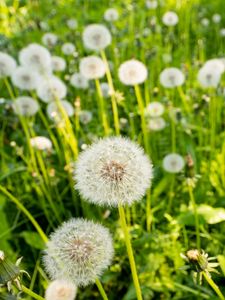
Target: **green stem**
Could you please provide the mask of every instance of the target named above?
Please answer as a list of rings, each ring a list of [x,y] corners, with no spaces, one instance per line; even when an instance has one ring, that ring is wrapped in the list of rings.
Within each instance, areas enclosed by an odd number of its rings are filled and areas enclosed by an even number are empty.
[[[46,235],[43,231],[40,226],[30,213],[17,198],[16,198],[10,193],[2,186],[0,184],[0,191],[2,191],[12,202],[16,204],[19,209],[25,214],[36,229],[40,236],[44,242],[45,243],[49,242],[48,241],[48,239]]]
[[[206,280],[208,283],[216,293],[221,300],[225,300],[225,298],[221,292],[219,288],[215,283],[211,277],[209,277],[209,275],[204,271],[203,270],[203,275]]]
[[[192,188],[191,184],[188,184],[188,189],[191,202],[193,207],[195,219],[196,238],[196,242],[198,250],[202,249],[201,248],[200,233],[199,225],[199,221],[197,209],[195,200],[193,192],[193,188]]]
[[[137,273],[136,266],[134,258],[133,251],[130,239],[129,231],[127,225],[125,215],[124,208],[119,204],[118,208],[119,212],[122,229],[124,234],[127,251],[131,269],[131,271],[136,292],[137,298],[139,300],[143,300],[141,290]]]
[[[108,298],[100,281],[98,280],[100,279],[96,279],[95,284],[96,282],[96,286],[97,286],[99,291],[101,295],[104,300],[108,300]]]
[[[22,285],[22,291],[33,298],[39,300],[46,300],[44,298],[33,292],[33,291]]]
[[[149,232],[151,229],[152,216],[151,215],[151,192],[149,188],[147,191],[146,206],[146,221],[147,231]]]

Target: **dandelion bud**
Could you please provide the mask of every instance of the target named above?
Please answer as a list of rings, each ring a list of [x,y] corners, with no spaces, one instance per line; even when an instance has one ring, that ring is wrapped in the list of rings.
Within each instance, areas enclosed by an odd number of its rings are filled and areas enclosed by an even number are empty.
[[[51,236],[46,249],[44,257],[44,265],[52,280],[62,279],[73,283],[78,286],[86,286],[96,280],[110,264],[112,259],[114,250],[113,251],[112,239],[108,229],[99,224],[94,223],[83,219],[72,219],[60,226]]]
[[[48,287],[45,294],[45,299],[48,300],[74,300],[76,295],[77,290],[76,286],[72,283],[67,281],[61,280],[55,280],[51,282]]]

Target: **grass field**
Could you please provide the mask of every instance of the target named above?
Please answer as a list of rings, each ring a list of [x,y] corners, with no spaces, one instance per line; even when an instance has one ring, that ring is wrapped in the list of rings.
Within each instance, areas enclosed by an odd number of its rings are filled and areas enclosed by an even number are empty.
[[[66,0],[0,1],[0,299],[71,300],[75,299],[146,300],[225,299],[225,52],[225,23],[224,0],[150,0],[146,1]]]

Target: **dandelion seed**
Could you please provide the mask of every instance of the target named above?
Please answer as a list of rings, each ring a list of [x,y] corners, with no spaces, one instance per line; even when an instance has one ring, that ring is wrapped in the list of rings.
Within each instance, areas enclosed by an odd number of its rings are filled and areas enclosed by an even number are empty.
[[[56,56],[52,56],[52,70],[55,71],[64,71],[66,67],[66,62],[62,57]]]
[[[114,253],[112,239],[108,229],[99,224],[82,219],[71,219],[60,226],[50,237],[43,260],[46,270],[52,279],[62,279],[73,282],[76,286],[86,286],[89,284],[94,283],[97,278],[101,276],[103,272],[110,264]]]
[[[76,187],[80,193],[87,201],[100,205],[118,206],[120,204],[124,205],[126,204],[131,205],[134,201],[138,201],[144,196],[146,189],[150,187],[152,175],[152,165],[148,158],[144,153],[142,148],[128,139],[121,137],[112,137],[103,139],[95,143],[86,150],[81,153],[76,164],[75,173]]]
[[[31,44],[21,50],[19,54],[19,60],[21,64],[21,65],[29,67],[43,74],[47,74],[51,73],[52,69],[51,68],[51,56],[49,51],[44,47],[38,44]]]
[[[91,122],[91,121],[93,117],[92,112],[86,110],[83,110],[79,111],[79,118],[81,123],[85,125]]]
[[[19,66],[21,67],[16,68],[16,69],[13,73],[11,78],[14,85],[20,89],[23,90],[32,90],[36,89],[41,79],[39,73],[33,70],[29,67]]]
[[[48,300],[74,300],[76,296],[77,290],[76,286],[72,283],[68,281],[62,280],[53,280],[49,285],[45,293],[45,299]]]
[[[91,50],[99,51],[104,49],[109,45],[110,45],[112,39],[109,30],[104,25],[98,24],[91,24],[93,25],[88,25],[85,29],[82,36],[84,44],[85,47]]]
[[[12,75],[16,68],[16,61],[11,56],[6,53],[2,52],[0,52],[0,78],[2,78],[7,77]]]
[[[183,85],[185,78],[183,74],[179,69],[175,68],[165,68],[160,74],[160,82],[164,87],[168,88],[172,88]]]
[[[162,18],[163,23],[167,26],[174,26],[178,23],[179,19],[177,14],[176,13],[172,11],[169,11],[165,13]]]
[[[26,116],[32,116],[36,114],[39,109],[39,105],[36,100],[30,97],[26,96],[22,96],[17,98],[16,99],[12,106],[14,111],[17,115]]]
[[[105,65],[102,59],[96,56],[88,56],[86,57],[81,59],[80,66],[79,65],[81,75],[85,77],[87,79],[96,79],[101,78],[105,75],[106,69]]]
[[[58,40],[58,38],[55,34],[51,33],[45,33],[42,38],[42,42],[45,46],[50,47],[51,47],[55,46]]]
[[[74,73],[71,77],[70,80],[70,84],[76,88],[81,89],[87,89],[89,86],[88,81],[82,74],[78,73]]]
[[[67,89],[63,81],[58,78],[54,76],[49,76],[46,81],[44,81],[40,82],[37,88],[37,94],[40,99],[44,102],[49,102],[53,101],[57,99],[61,99],[65,97],[67,92]]]
[[[64,44],[63,44],[61,49],[65,56],[66,55],[71,55],[75,52],[76,48],[75,48],[74,44],[70,43],[66,43]]]
[[[113,8],[110,8],[106,10],[104,14],[104,19],[109,22],[114,22],[118,20],[119,16],[118,12],[117,10]]]
[[[163,167],[167,172],[172,173],[178,173],[184,168],[185,162],[182,156],[176,153],[172,153],[167,155],[166,155],[163,160]]]
[[[51,140],[43,136],[38,136],[34,137],[30,139],[30,143],[32,147],[37,149],[40,150],[51,150],[52,148],[52,144]]]
[[[119,68],[119,78],[122,83],[126,85],[130,85],[132,86],[143,83],[147,78],[148,72],[146,66],[141,62],[137,60],[133,59],[131,60],[129,60],[121,64]]]

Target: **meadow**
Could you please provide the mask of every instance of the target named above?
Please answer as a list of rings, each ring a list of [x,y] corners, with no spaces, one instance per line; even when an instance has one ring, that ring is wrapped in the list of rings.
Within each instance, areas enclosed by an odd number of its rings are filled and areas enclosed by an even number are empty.
[[[45,0],[0,0],[0,300],[34,299],[44,300],[136,300],[176,300],[225,299],[225,61],[225,25],[224,0],[123,0]]]

